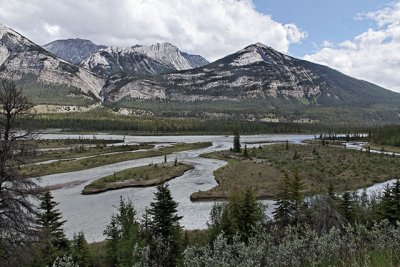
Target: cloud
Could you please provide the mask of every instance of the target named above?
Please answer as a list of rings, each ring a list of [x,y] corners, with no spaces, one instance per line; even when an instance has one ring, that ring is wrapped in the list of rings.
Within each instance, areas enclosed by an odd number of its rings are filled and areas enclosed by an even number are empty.
[[[394,91],[400,92],[400,77],[399,73],[400,69],[400,2],[398,1],[389,6],[375,12],[359,15],[356,19],[369,19],[375,22],[375,27],[371,28],[357,36],[352,40],[347,40],[341,43],[336,44],[328,43],[323,44],[324,47],[314,54],[306,55],[303,59],[330,66],[352,76],[372,82]]]
[[[287,53],[291,44],[299,42],[308,35],[293,24],[282,24],[273,20],[270,16],[257,12],[251,0],[121,0],[117,1],[87,0],[0,0],[0,21],[5,24],[15,29],[37,43],[44,44],[55,39],[77,37],[89,39],[99,44],[123,46],[129,46],[137,44],[152,44],[158,42],[169,42],[188,52],[201,54],[211,60],[221,57],[238,50],[252,43],[261,42],[273,47],[279,51]]]

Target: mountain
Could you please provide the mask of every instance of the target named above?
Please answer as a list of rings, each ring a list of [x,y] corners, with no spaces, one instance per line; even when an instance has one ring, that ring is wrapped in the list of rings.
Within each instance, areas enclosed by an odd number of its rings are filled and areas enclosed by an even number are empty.
[[[179,70],[183,70],[190,69],[202,66],[209,62],[199,55],[192,55],[182,52],[176,47],[168,43],[162,43],[149,46],[142,46],[138,45],[130,47],[120,48],[122,47],[111,47],[104,49],[102,49],[94,53],[81,63],[81,66],[105,78],[109,77],[115,74],[125,73],[126,74],[133,73],[137,75],[155,75],[172,72]]]
[[[207,106],[215,109],[217,105],[223,105],[220,109],[229,113],[229,109],[244,112],[262,113],[260,117],[272,112],[277,116],[290,111],[303,115],[307,109],[309,117],[317,118],[323,109],[334,108],[336,112],[356,109],[365,111],[372,116],[377,116],[377,120],[387,115],[385,111],[392,112],[390,116],[395,120],[399,120],[400,94],[385,89],[371,83],[350,77],[327,67],[291,57],[283,54],[263,44],[258,43],[249,46],[235,53],[214,62],[198,68],[160,75],[157,79],[149,77],[124,76],[119,79],[108,81],[103,89],[102,94],[107,102],[123,102],[127,105],[132,102],[131,106],[138,105],[138,100],[180,102],[186,102],[196,106],[200,102],[212,102],[216,104]],[[384,110],[386,115],[379,115],[379,110]]]
[[[208,64],[204,58],[182,52],[173,45],[166,43],[149,46],[136,46],[125,48],[107,47],[93,53],[78,66],[71,64],[32,42],[15,31],[0,24],[0,77],[14,76],[35,104],[50,104],[70,106],[85,106],[101,102],[116,111],[123,109],[125,114],[151,114],[162,117],[195,117],[219,119],[228,118],[263,121],[345,123],[378,123],[385,122],[400,123],[400,94],[390,91],[368,82],[353,78],[328,67],[288,56],[260,43],[250,45],[235,53]],[[90,41],[81,41],[91,47]],[[73,43],[80,43],[74,39]]]
[[[66,96],[85,98],[90,98],[96,100],[100,99],[99,95],[104,81],[87,70],[71,64],[59,58],[32,42],[15,31],[1,24],[0,25],[0,76],[5,77],[13,76],[20,79],[24,87],[29,87],[29,94],[36,90],[36,92],[44,97],[48,94],[58,94],[54,91],[58,89]]]
[[[249,99],[278,99],[285,101],[299,102],[311,105],[368,105],[398,99],[400,95],[367,82],[355,79],[324,66],[287,56],[263,44],[257,43],[202,67],[161,75],[158,79],[153,81],[152,86],[156,84],[167,100],[193,101],[198,100],[226,100],[235,101]],[[121,83],[132,88],[131,90],[145,90],[145,83],[153,79],[149,77],[143,78],[131,77],[132,81]],[[105,95],[107,99],[119,100],[125,97],[124,93],[119,93],[118,88],[113,88],[111,94]],[[142,86],[133,86],[140,83]],[[124,76],[125,80],[130,78]]]
[[[86,40],[77,38],[75,39],[56,40],[47,44],[42,47],[52,53],[58,57],[66,61],[75,65],[79,65],[82,61],[91,55],[91,54],[96,52],[101,49],[106,48],[106,46],[93,44],[90,40]]]

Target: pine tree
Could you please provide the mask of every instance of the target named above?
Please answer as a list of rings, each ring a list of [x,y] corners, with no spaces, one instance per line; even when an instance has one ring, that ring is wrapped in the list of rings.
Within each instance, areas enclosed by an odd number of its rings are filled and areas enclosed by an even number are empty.
[[[354,206],[353,200],[350,192],[349,191],[345,191],[347,192],[344,192],[339,201],[338,209],[342,216],[347,222],[352,223],[355,221],[355,217]]]
[[[136,260],[133,254],[133,250],[135,246],[139,241],[139,225],[135,218],[136,212],[131,202],[129,201],[125,202],[121,197],[118,209],[118,213],[112,216],[110,224],[106,228],[104,234],[106,237],[106,245],[107,257],[113,266],[132,266],[136,261]]]
[[[301,218],[304,214],[301,213],[304,211],[304,197],[303,193],[304,189],[304,183],[301,178],[298,172],[299,171],[295,171],[292,178],[290,179],[289,186],[289,192],[290,200],[292,201],[293,217],[293,221],[297,223],[302,221],[302,218]]]
[[[236,131],[234,134],[233,143],[233,152],[236,153],[240,153],[241,151],[240,137],[239,132]]]
[[[400,181],[398,178],[393,185],[394,186],[387,186],[384,190],[382,199],[379,205],[379,211],[381,219],[386,219],[393,224],[396,225],[397,222],[400,221]]]
[[[157,253],[156,246],[159,242],[161,240],[165,247],[168,247],[168,254],[165,262],[165,266],[176,266],[177,262],[181,256],[180,239],[181,228],[179,221],[182,217],[177,215],[177,209],[178,203],[173,200],[172,195],[167,184],[157,186],[157,190],[154,195],[154,201],[150,204],[150,208],[148,209],[148,213],[151,217],[149,224],[150,224],[151,238],[149,241],[150,253],[152,259],[160,256]]]
[[[210,215],[210,223],[208,226],[210,233],[210,241],[211,245],[215,240],[217,236],[223,233],[225,238],[227,238],[229,243],[231,242],[236,232],[235,226],[231,217],[227,203],[215,203],[212,208]]]
[[[247,145],[244,146],[243,157],[247,158],[248,156],[249,158],[247,147]]]
[[[262,207],[256,198],[255,194],[249,189],[242,193],[241,194],[240,202],[237,213],[233,215],[236,219],[238,233],[243,241],[247,242],[252,235],[253,235],[255,230],[257,226],[261,225],[263,217],[263,211]]]
[[[289,225],[292,219],[293,213],[293,205],[291,201],[290,192],[289,190],[290,186],[290,179],[287,173],[285,173],[283,178],[281,179],[277,188],[278,189],[277,196],[278,199],[276,203],[277,206],[273,213],[274,217],[274,219],[277,223],[279,225],[282,227]]]
[[[89,251],[89,247],[84,235],[83,232],[80,232],[76,235],[74,235],[71,246],[72,260],[73,258],[74,263],[81,267],[86,267],[90,266],[91,262],[91,259]]]
[[[38,216],[37,222],[39,234],[39,240],[37,245],[34,250],[34,266],[51,265],[59,255],[60,257],[67,252],[69,248],[69,244],[62,227],[66,221],[62,220],[61,214],[56,207],[59,204],[52,199],[54,199],[49,190],[47,190],[40,198],[41,202],[40,207],[41,212]]]

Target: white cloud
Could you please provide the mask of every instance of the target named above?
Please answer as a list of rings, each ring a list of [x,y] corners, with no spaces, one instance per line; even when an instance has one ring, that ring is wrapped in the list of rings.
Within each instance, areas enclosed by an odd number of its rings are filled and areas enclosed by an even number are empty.
[[[183,50],[193,53],[197,53],[213,60],[238,50],[252,43],[261,42],[273,47],[278,50],[287,53],[289,49],[290,44],[298,42],[306,37],[306,33],[293,24],[282,24],[273,20],[270,16],[257,12],[251,0],[122,0],[116,1],[92,0],[0,0],[0,21],[22,33],[32,40],[40,44],[44,44],[55,39],[77,37],[89,39],[100,44],[122,46],[140,44],[149,44],[166,41],[174,44]]]
[[[306,55],[303,59],[330,66],[352,76],[372,82],[394,91],[400,92],[400,2],[398,1],[390,6],[377,11],[358,16],[357,19],[371,19],[376,22],[376,27],[365,32],[357,36],[352,40],[348,40],[335,45],[326,43],[323,48],[314,54]]]

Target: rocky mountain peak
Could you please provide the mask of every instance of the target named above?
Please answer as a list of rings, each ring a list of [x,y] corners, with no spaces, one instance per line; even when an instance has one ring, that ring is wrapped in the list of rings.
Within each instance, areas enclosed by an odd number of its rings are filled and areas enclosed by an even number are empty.
[[[92,54],[103,48],[107,46],[99,45],[95,44],[89,40],[76,38],[75,39],[71,39],[57,40],[49,43],[43,46],[43,48],[50,52],[67,61],[75,65],[79,65],[81,62]]]
[[[13,51],[23,50],[33,46],[35,46],[35,44],[17,32],[10,28],[0,23],[0,44],[3,48],[7,48],[10,52]]]
[[[96,99],[100,99],[100,91],[104,83],[101,79],[84,69],[73,65],[57,57],[29,40],[17,32],[5,26],[0,24],[0,76],[7,76],[11,73],[18,74],[18,78],[25,79],[29,79],[31,84],[49,84],[59,86],[65,86],[77,89],[81,94],[92,97]]]

